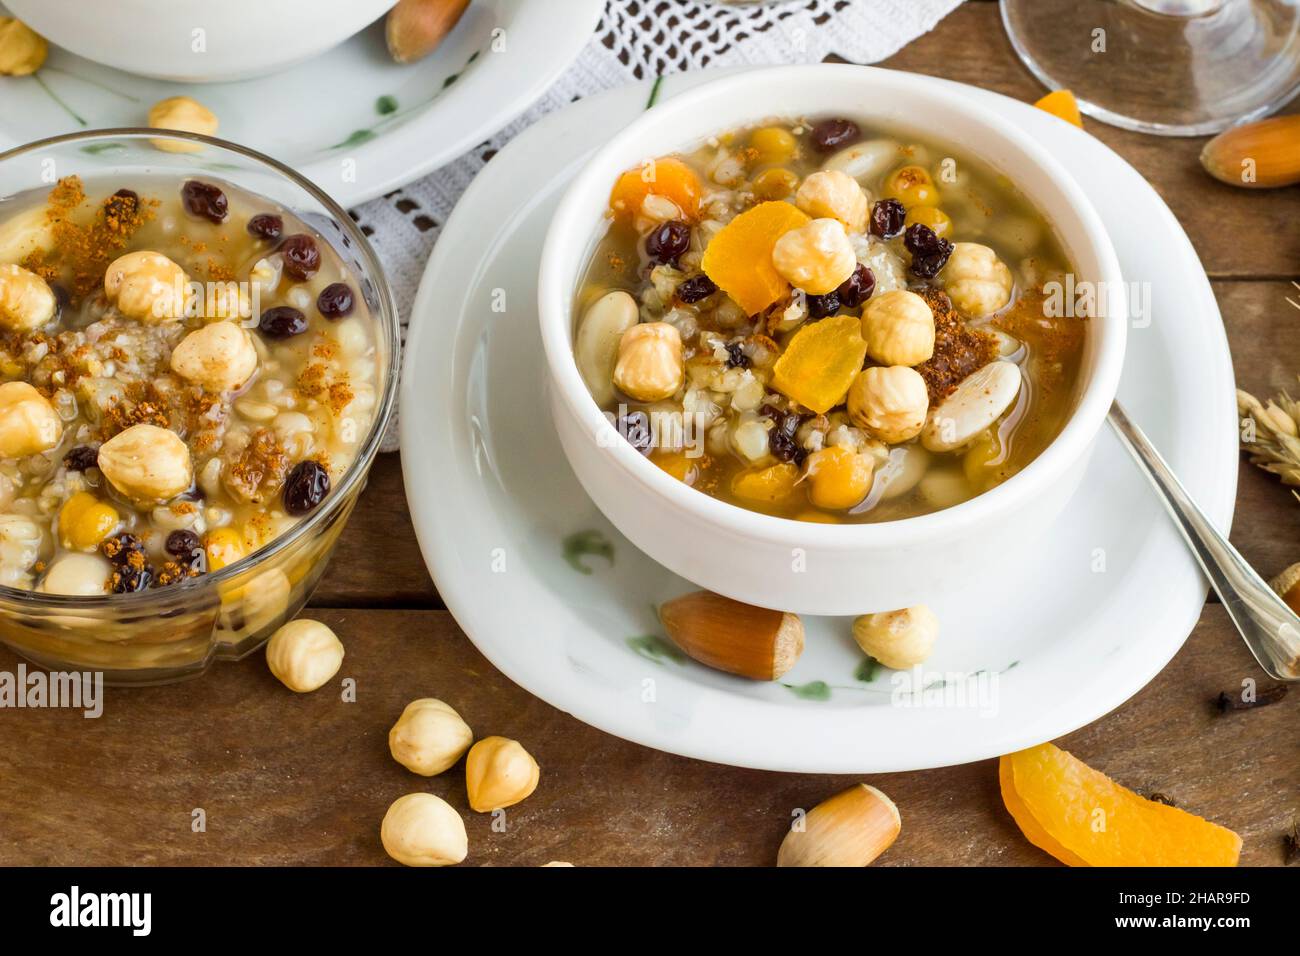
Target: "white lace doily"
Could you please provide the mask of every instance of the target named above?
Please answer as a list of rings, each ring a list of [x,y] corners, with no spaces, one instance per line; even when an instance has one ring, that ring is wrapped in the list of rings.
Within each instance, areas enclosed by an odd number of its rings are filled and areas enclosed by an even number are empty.
[[[482,145],[434,173],[353,212],[383,262],[397,298],[405,328],[416,289],[442,224],[471,180],[504,144],[537,119],[586,95],[631,82],[687,70],[745,64],[814,63],[833,53],[851,62],[868,63],[885,59],[911,40],[928,31],[962,0],[795,0],[765,4],[724,4],[686,0],[610,0],[594,35],[572,66],[525,114]],[[382,445],[385,452],[397,449],[396,417]]]

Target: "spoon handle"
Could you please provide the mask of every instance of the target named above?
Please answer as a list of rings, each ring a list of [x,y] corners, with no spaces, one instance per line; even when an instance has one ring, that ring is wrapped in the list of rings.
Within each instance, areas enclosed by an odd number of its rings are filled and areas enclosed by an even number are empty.
[[[1139,427],[1130,420],[1116,401],[1109,410],[1108,421],[1155,489],[1247,645],[1262,668],[1273,678],[1285,681],[1300,681],[1300,619],[1260,577],[1198,507]]]

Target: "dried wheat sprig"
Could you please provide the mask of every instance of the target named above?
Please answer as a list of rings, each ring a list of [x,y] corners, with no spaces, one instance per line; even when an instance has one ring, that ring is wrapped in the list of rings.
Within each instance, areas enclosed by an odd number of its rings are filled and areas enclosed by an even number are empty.
[[[1264,404],[1246,391],[1237,389],[1237,399],[1239,414],[1242,420],[1242,446],[1250,455],[1251,463],[1278,476],[1286,484],[1300,487],[1300,402],[1295,401],[1285,391]]]

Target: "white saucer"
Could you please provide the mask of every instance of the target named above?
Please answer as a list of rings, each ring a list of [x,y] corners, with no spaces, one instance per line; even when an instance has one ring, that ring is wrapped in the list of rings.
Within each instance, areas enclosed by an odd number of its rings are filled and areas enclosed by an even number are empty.
[[[432,56],[406,67],[393,63],[385,48],[382,19],[333,50],[308,62],[268,77],[222,84],[179,84],[137,76],[96,64],[54,47],[36,77],[0,78],[0,150],[48,136],[89,128],[144,126],[151,104],[168,96],[192,95],[220,117],[219,136],[261,151],[294,167],[347,207],[380,196],[448,162],[500,130],[533,103],[569,65],[592,36],[605,0],[476,0]]]
[[[1160,506],[1109,430],[1102,434],[1080,492],[1035,554],[1009,555],[1003,567],[974,569],[966,581],[948,583],[930,600],[944,627],[922,681],[932,688],[925,707],[894,699],[895,673],[881,668],[867,681],[846,619],[806,619],[808,649],[780,684],[760,684],[730,677],[681,658],[663,641],[653,607],[693,586],[656,565],[620,537],[591,504],[567,466],[546,411],[544,367],[535,311],[536,264],[551,210],[588,152],[645,108],[648,88],[642,84],[582,101],[520,135],[481,172],[444,228],[415,301],[401,392],[403,466],[414,527],[439,590],[460,625],[491,662],[530,692],[600,729],[651,747],[728,764],[803,772],[879,772],[947,765],[991,757],[1060,736],[1101,716],[1142,688],[1178,650],[1201,613],[1207,586]],[[1050,115],[994,94],[935,79],[1033,130],[1075,174],[1110,226],[1128,277],[1150,282],[1153,322],[1132,330],[1121,398],[1220,528],[1229,524],[1237,474],[1234,381],[1217,305],[1190,243],[1153,188],[1108,148]],[[708,77],[670,76],[660,93],[668,97]]]

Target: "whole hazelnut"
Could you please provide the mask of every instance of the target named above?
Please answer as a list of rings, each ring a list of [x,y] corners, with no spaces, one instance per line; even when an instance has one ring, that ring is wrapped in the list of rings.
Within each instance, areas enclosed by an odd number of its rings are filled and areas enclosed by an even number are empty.
[[[1010,301],[1013,285],[1013,278],[1009,268],[1002,262],[991,248],[977,243],[957,242],[954,247],[943,273],[944,287],[954,306],[966,317],[979,318],[1001,310]]]
[[[386,852],[395,860],[405,865],[430,867],[453,865],[465,860],[468,852],[468,842],[464,823],[457,811],[442,799],[430,793],[412,793],[398,798],[389,808],[381,824],[381,841]]]
[[[892,290],[874,296],[867,304],[862,313],[862,334],[867,343],[869,357],[883,365],[911,367],[927,361],[933,354],[935,342],[935,326],[933,314],[925,300],[915,293],[904,290]]]
[[[141,423],[129,427],[102,444],[98,453],[98,468],[117,491],[139,505],[152,505],[166,501],[189,489],[193,483],[193,468],[189,450],[182,439],[172,430],[149,424]]]
[[[473,732],[456,711],[444,702],[431,698],[420,698],[408,704],[391,730],[388,739],[391,754],[395,760],[413,772],[425,776],[434,776],[447,770],[463,756],[473,742]]]
[[[148,125],[154,128],[196,133],[209,136],[216,135],[219,123],[215,114],[196,100],[186,96],[175,96],[158,101],[149,110]],[[163,151],[181,153],[199,152],[202,148],[200,144],[172,138],[151,140],[154,147]]]
[[[298,693],[311,692],[321,687],[332,679],[340,668],[345,653],[343,644],[329,627],[319,621],[303,618],[286,623],[274,633],[267,644],[266,657],[268,665],[274,676],[290,689]]]
[[[104,290],[106,299],[124,316],[148,323],[158,323],[166,320],[179,319],[184,316],[189,277],[181,267],[163,254],[151,251],[141,250],[121,256],[109,265],[104,275]]]
[[[15,331],[29,331],[43,326],[54,318],[58,308],[57,300],[51,288],[40,276],[15,264],[0,264],[0,326]]]
[[[218,321],[189,333],[173,350],[170,361],[171,369],[182,377],[201,386],[211,392],[224,392],[237,390],[249,380],[257,369],[258,359],[256,348],[249,333],[235,322]]]
[[[772,264],[776,271],[792,285],[811,295],[824,295],[836,289],[853,274],[857,266],[857,259],[842,223],[832,218],[820,218],[787,232],[776,241],[772,251]]]
[[[13,459],[41,453],[55,447],[62,438],[63,424],[53,406],[36,388],[26,382],[14,381],[0,384],[0,458]]]
[[[13,76],[24,76],[32,74],[42,66],[48,54],[48,45],[46,40],[18,19],[10,17],[0,17],[0,75]]]
[[[890,668],[904,670],[920,664],[929,657],[938,634],[939,624],[937,616],[925,605],[917,605],[909,608],[860,616],[854,620],[852,627],[854,639],[864,652]]]
[[[920,372],[905,366],[873,366],[858,373],[850,387],[847,398],[847,407],[851,420],[870,435],[888,444],[902,443],[918,435],[925,425],[929,407],[928,389]]]
[[[529,796],[536,788],[539,782],[540,770],[535,760],[517,741],[498,736],[490,736],[479,741],[470,749],[466,763],[466,778],[469,803],[476,812],[487,812],[517,804]]]
[[[638,401],[650,402],[670,398],[681,386],[684,379],[683,347],[680,334],[675,326],[665,322],[635,324],[624,332],[621,338],[613,378],[615,385],[628,396]]]

